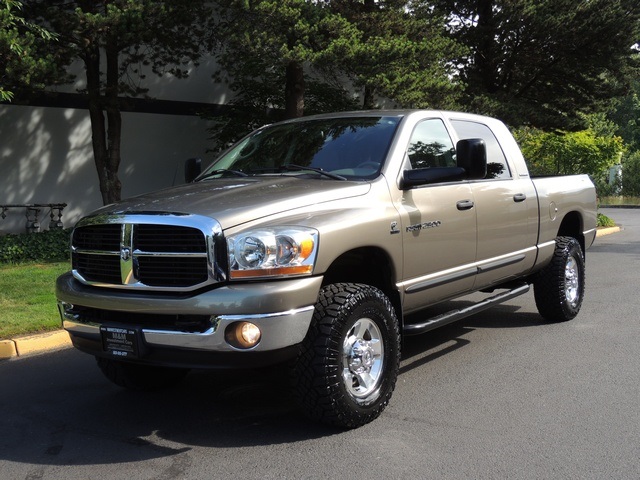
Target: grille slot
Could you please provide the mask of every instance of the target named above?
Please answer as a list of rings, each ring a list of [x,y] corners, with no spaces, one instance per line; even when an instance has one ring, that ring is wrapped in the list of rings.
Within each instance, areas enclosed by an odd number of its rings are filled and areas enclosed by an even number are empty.
[[[105,225],[92,225],[75,229],[73,235],[72,243],[75,248],[85,250],[108,251],[119,251],[122,232],[122,225],[118,224],[109,224]]]
[[[152,314],[129,312],[122,312],[79,306],[75,306],[66,313],[74,316],[76,320],[82,323],[95,324],[113,323],[152,328],[155,330],[160,330],[179,331],[193,333],[203,333],[212,327],[211,317],[207,315],[180,315]]]
[[[214,276],[213,272],[221,272],[220,268],[212,263],[214,256],[213,246],[219,242],[215,235],[221,236],[219,225],[213,220],[202,217],[193,222],[197,227],[186,225],[183,217],[176,220],[180,225],[170,224],[171,218],[146,215],[125,215],[116,217],[105,217],[104,222],[118,221],[122,223],[96,224],[87,219],[86,224],[80,223],[74,231],[72,239],[72,264],[75,277],[85,283],[118,288],[176,290],[191,290],[225,279],[218,273]],[[208,244],[213,251],[208,251]]]
[[[170,257],[139,257],[139,272],[138,277],[141,282],[150,286],[170,286],[183,287],[198,284],[206,281],[208,276],[207,269],[207,262],[206,258]]]
[[[207,251],[204,237],[202,232],[196,228],[184,227],[178,227],[163,225],[137,225],[134,231],[134,243],[137,249],[142,251],[157,252],[203,253]]]
[[[73,268],[79,272],[87,281],[94,282],[99,282],[113,284],[121,284],[120,259],[119,255],[107,255],[85,254],[74,252],[72,256],[72,260]]]

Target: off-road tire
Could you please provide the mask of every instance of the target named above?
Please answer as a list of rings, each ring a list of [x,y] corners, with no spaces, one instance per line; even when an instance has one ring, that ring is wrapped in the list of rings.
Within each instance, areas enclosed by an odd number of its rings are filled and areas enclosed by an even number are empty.
[[[379,416],[391,398],[397,378],[400,358],[400,339],[399,324],[393,307],[384,293],[377,288],[362,284],[342,283],[327,285],[320,291],[311,326],[292,369],[292,384],[294,396],[305,413],[314,420],[344,428],[356,428],[370,422]]]
[[[163,367],[145,365],[130,363],[99,357],[96,358],[98,366],[107,379],[119,386],[130,390],[145,391],[157,390],[167,388],[174,386],[183,380],[189,371],[188,369]]]
[[[552,322],[561,322],[571,320],[578,314],[583,300],[585,288],[585,268],[584,255],[580,243],[574,237],[558,237],[553,257],[550,263],[536,275],[534,282],[534,295],[537,308],[542,317],[546,320]]]

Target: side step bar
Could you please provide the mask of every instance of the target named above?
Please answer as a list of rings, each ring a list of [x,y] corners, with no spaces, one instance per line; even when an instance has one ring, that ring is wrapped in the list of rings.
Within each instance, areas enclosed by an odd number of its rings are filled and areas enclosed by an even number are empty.
[[[522,285],[488,298],[476,304],[466,308],[453,310],[429,319],[425,322],[413,324],[404,324],[403,331],[403,335],[418,335],[448,324],[469,316],[526,293],[531,289],[529,284]]]

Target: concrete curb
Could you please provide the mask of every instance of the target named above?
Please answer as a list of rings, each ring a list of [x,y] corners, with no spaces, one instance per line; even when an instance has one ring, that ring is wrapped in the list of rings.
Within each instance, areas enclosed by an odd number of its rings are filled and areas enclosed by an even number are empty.
[[[622,228],[618,226],[614,227],[604,228],[597,229],[596,237],[600,237],[611,234],[619,232],[623,229]]]
[[[26,336],[8,340],[0,340],[0,360],[33,355],[70,347],[72,344],[68,333],[63,330],[58,330],[41,334]]]
[[[68,333],[62,330],[47,333],[16,338],[11,340],[0,340],[0,360],[37,354],[70,347],[72,346]],[[595,236],[599,237],[615,233],[622,231],[621,227],[599,228]]]

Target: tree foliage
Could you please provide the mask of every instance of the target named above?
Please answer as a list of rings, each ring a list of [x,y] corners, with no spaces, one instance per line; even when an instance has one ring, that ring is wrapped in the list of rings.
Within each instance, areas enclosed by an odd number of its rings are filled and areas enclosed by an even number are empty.
[[[23,4],[16,0],[0,0],[0,101],[9,101],[13,98],[15,91],[28,87],[34,88],[43,87],[45,83],[55,83],[56,76],[55,63],[50,52],[45,52],[44,48],[47,42],[56,40],[56,36],[46,29],[26,20],[23,16]]]
[[[467,51],[446,34],[446,17],[437,13],[418,2],[409,3],[403,0],[366,0],[362,1],[344,0],[332,0],[327,2],[331,9],[345,18],[359,30],[358,42],[352,44],[347,56],[343,58],[340,67],[356,87],[362,87],[362,107],[375,108],[377,95],[401,107],[424,108],[445,108],[454,106],[463,86],[456,78],[456,69],[451,60]]]
[[[469,110],[499,116],[512,125],[529,125],[546,129],[575,129],[583,127],[576,112],[589,113],[601,111],[611,98],[622,95],[628,88],[631,80],[638,75],[638,62],[631,49],[640,37],[640,3],[635,0],[593,0],[576,2],[571,0],[437,0],[438,9],[451,17],[451,30],[453,37],[468,47],[470,54],[457,58],[462,79],[467,86],[465,93],[465,104]]]
[[[351,43],[357,40],[358,31],[340,16],[334,14],[320,3],[303,0],[219,0],[218,15],[220,19],[216,29],[219,42],[218,58],[223,70],[220,76],[231,81],[231,87],[243,94],[248,79],[261,80],[268,84],[280,87],[281,92],[268,99],[275,108],[283,108],[285,117],[290,118],[301,116],[305,109],[306,69],[319,72],[330,68],[336,57],[345,55]]]
[[[228,81],[237,96],[230,103],[237,107],[230,115],[215,119],[214,138],[223,144],[269,119],[290,118],[321,111],[376,107],[378,98],[386,99],[393,106],[414,107],[451,107],[462,86],[454,80],[455,74],[453,66],[449,60],[462,52],[455,42],[445,36],[445,17],[427,15],[422,8],[409,8],[408,2],[393,0],[332,0],[318,1],[296,0],[220,0],[218,14],[220,21],[216,28],[218,43],[217,57],[222,68],[217,78]]]
[[[266,123],[307,114],[355,108],[356,103],[343,84],[334,74],[332,58],[343,57],[349,44],[357,33],[348,22],[319,5],[304,0],[260,1],[219,0],[216,12],[218,22],[215,28],[217,43],[216,55],[221,67],[214,78],[228,84],[235,94],[229,103],[232,108],[228,114],[213,118],[214,141],[221,147],[237,139],[244,134]]]
[[[631,150],[640,150],[640,81],[637,80],[632,83],[632,89],[626,96],[614,99],[612,112],[610,112],[609,117],[616,125],[618,134],[622,137]]]
[[[625,155],[622,160],[622,167],[620,179],[620,193],[625,196],[634,197],[640,197],[640,150],[636,150]]]

